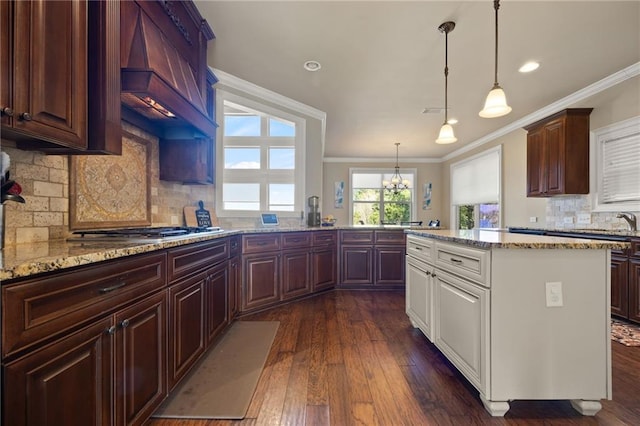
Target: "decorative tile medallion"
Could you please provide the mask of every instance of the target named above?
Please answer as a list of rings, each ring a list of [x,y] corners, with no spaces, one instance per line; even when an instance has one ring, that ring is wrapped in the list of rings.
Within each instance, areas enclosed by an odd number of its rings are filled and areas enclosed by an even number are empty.
[[[147,226],[151,224],[151,218],[149,204],[150,184],[148,168],[150,161],[150,147],[148,141],[124,131],[122,142],[122,155],[100,155],[72,156],[70,172],[70,228],[74,230],[81,229],[126,227],[133,226]]]

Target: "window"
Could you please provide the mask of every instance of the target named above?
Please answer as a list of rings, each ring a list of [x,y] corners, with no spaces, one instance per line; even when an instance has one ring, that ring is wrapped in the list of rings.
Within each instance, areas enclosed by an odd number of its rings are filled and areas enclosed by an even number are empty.
[[[501,223],[500,194],[501,170],[501,146],[482,153],[451,165],[451,194],[452,214],[451,223],[458,229],[489,228],[499,228]]]
[[[303,148],[303,120],[272,108],[236,96],[225,92],[219,92],[224,116],[221,128],[222,142],[219,154],[222,158],[219,164],[223,165],[222,184],[217,187],[217,213],[221,216],[253,216],[258,211],[267,211],[283,213],[299,211],[303,209]]]
[[[596,164],[595,171],[595,182],[592,181],[592,188],[595,187],[594,206],[594,211],[640,211],[640,117],[636,117],[595,131],[593,144]]]
[[[377,170],[359,169],[350,169],[351,183],[351,224],[378,225],[382,223],[396,223],[412,221],[416,215],[415,208],[415,180],[416,173],[415,169],[409,170],[400,170],[401,176],[409,181],[409,189],[404,189],[397,192],[389,191],[382,188],[382,181],[391,179],[393,172],[382,172]]]

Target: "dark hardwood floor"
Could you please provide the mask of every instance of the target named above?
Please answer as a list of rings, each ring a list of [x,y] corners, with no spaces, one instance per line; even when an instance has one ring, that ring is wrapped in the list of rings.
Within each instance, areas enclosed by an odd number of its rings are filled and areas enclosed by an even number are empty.
[[[246,317],[240,320],[279,320],[280,327],[246,417],[241,421],[185,420],[152,419],[147,424],[151,426],[276,425],[551,425],[640,425],[640,347],[626,347],[612,341],[613,375],[613,401],[603,401],[603,409],[594,417],[583,417],[572,409],[568,401],[514,401],[505,418],[492,418],[484,409],[477,392],[418,330],[412,328],[404,311],[404,292],[337,290]]]

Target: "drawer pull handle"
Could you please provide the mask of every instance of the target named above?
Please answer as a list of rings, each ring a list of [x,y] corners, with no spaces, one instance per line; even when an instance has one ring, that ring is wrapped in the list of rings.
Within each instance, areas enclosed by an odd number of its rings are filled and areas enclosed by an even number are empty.
[[[264,241],[261,241],[257,242],[258,247],[259,246],[263,246],[268,244],[268,243]]]
[[[121,283],[114,285],[110,287],[102,288],[99,290],[100,294],[105,294],[126,286],[126,282],[121,282]]]
[[[126,320],[123,320],[120,324],[122,328],[125,328],[129,326],[130,322],[128,319],[124,319]]]
[[[463,262],[462,260],[454,258],[450,258],[450,261],[458,264],[462,264]]]
[[[422,247],[417,247],[416,245],[415,250],[420,251],[422,251]]]
[[[302,240],[298,238],[294,238],[296,239],[292,239],[291,241],[294,242],[299,242]]]
[[[110,326],[106,331],[107,334],[111,335],[115,334],[116,330],[116,327],[114,326]]]
[[[27,112],[24,112],[20,114],[19,118],[24,121],[32,121],[32,116],[31,114]]]

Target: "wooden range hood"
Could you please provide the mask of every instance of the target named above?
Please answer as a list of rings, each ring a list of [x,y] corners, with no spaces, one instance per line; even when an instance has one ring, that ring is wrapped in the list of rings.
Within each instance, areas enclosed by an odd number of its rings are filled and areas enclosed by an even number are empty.
[[[192,137],[214,137],[217,125],[213,118],[212,100],[208,100],[206,56],[206,43],[214,38],[212,30],[191,2],[167,2],[131,1],[121,3],[121,97],[124,118],[162,138],[183,138],[188,135]]]

